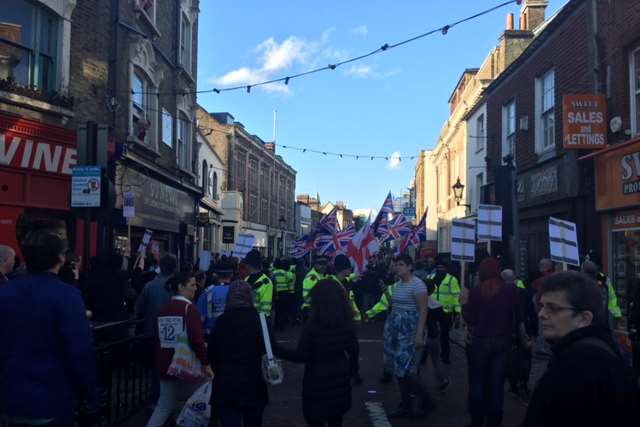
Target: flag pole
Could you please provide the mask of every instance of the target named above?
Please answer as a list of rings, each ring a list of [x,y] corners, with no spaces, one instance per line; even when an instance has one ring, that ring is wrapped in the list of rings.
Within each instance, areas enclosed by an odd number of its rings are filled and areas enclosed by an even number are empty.
[[[487,251],[489,256],[493,255],[491,253],[491,240],[488,240],[487,243]]]
[[[461,289],[464,289],[465,287],[465,272],[466,262],[461,260],[460,262],[461,266],[461,278],[460,276]]]

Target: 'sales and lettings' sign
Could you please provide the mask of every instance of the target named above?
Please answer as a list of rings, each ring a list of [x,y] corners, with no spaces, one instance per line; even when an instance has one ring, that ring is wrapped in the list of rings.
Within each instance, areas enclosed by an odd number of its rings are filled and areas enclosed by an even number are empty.
[[[601,95],[586,94],[576,95],[563,95],[563,137],[565,149],[600,149],[605,147],[607,139],[606,102],[605,97]]]

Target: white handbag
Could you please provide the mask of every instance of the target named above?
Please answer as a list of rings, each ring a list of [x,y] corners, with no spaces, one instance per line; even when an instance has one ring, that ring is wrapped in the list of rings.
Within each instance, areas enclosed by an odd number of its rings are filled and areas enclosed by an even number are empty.
[[[267,324],[266,318],[264,313],[259,313],[266,353],[263,357],[262,362],[262,370],[265,381],[273,385],[281,384],[283,380],[284,374],[281,361],[274,357],[271,345]]]

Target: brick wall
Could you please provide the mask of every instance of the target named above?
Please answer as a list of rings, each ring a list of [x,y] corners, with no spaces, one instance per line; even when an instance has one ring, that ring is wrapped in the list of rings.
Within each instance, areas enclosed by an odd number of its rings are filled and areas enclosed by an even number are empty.
[[[512,100],[516,100],[516,162],[519,171],[535,166],[538,160],[535,150],[535,80],[551,69],[555,69],[555,127],[556,155],[562,155],[562,95],[573,93],[590,93],[594,91],[593,77],[590,71],[589,42],[589,31],[590,25],[587,4],[583,3],[547,40],[540,43],[540,37],[525,51],[526,59],[521,58],[507,70],[507,74],[490,87],[487,98],[487,118],[488,156],[491,160],[490,165],[500,164],[502,157],[502,107]],[[528,117],[528,130],[519,130],[519,120],[524,116]],[[493,171],[489,170],[490,183],[494,180]]]
[[[640,3],[636,0],[598,0],[597,5],[598,27],[599,40],[598,44],[599,62],[597,66],[601,88],[608,96],[608,110],[609,118],[620,116],[623,123],[622,132],[609,135],[609,141],[613,143],[628,139],[624,131],[631,128],[630,93],[629,54],[635,48],[640,47]],[[607,79],[607,70],[610,75]]]

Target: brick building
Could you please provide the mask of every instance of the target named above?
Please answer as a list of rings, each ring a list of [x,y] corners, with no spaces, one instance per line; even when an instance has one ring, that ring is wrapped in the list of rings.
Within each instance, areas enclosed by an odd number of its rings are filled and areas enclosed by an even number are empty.
[[[197,113],[198,123],[210,145],[218,155],[227,168],[222,190],[241,193],[243,202],[242,223],[239,231],[254,235],[256,239],[254,245],[269,256],[279,256],[296,237],[295,227],[294,204],[296,171],[287,164],[281,156],[276,154],[274,144],[265,142],[257,136],[249,133],[230,113],[210,113],[198,106]]]
[[[595,249],[601,253],[603,266],[615,288],[623,315],[622,321],[617,324],[617,332],[622,332],[622,348],[630,351],[628,339],[624,339],[629,330],[627,322],[629,306],[636,294],[640,275],[640,79],[640,2],[629,0],[609,1],[600,0],[590,5],[593,15],[598,17],[593,54],[596,61],[593,67],[598,91],[606,96],[608,113],[608,147],[583,157],[581,162],[595,167],[596,182],[595,189],[595,207],[598,212],[601,237],[600,243]],[[594,221],[593,228],[598,224]]]
[[[534,33],[534,39],[524,52],[486,89],[488,153],[488,185],[484,200],[507,206],[505,219],[509,246],[505,251],[522,277],[535,275],[538,260],[549,255],[548,220],[550,216],[568,219],[577,223],[581,255],[599,244],[600,234],[594,224],[594,178],[592,165],[578,162],[580,151],[563,149],[562,106],[563,94],[594,94],[597,90],[592,69],[593,36],[594,26],[589,1],[572,0],[555,15],[546,20],[544,13],[526,15],[531,4],[543,12],[547,2],[524,2],[521,24]],[[517,178],[514,186],[509,162],[515,163]],[[511,208],[514,198],[517,208],[518,217]]]
[[[86,0],[78,3],[71,17],[71,81],[69,89],[75,101],[75,125],[90,121],[106,125],[112,149],[106,167],[109,187],[109,198],[98,216],[98,236],[108,236],[99,244],[103,248],[115,247],[124,251],[137,248],[146,228],[153,231],[151,248],[155,251],[168,251],[180,255],[181,261],[192,261],[195,256],[197,204],[202,195],[202,187],[197,178],[196,121],[194,110],[196,105],[198,0],[159,1],[155,0],[110,1],[106,0]],[[130,231],[122,211],[124,193],[134,194],[135,216],[129,219]]]

